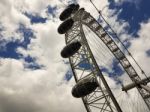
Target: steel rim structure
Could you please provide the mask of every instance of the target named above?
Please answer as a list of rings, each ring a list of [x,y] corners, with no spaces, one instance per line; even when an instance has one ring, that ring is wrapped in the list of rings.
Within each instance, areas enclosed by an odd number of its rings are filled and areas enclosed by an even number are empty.
[[[86,39],[85,33],[84,33],[83,29],[83,25],[84,25],[90,28],[102,41],[108,48],[116,58],[129,76],[132,81],[136,84],[141,81],[141,79],[138,75],[134,68],[130,63],[124,54],[117,45],[114,41],[107,33],[101,25],[87,12],[82,8],[81,8],[69,17],[74,21],[74,22],[72,27],[65,32],[65,37],[66,45],[68,45],[72,43],[77,41],[81,42],[82,45],[80,49],[73,55],[69,57],[69,60],[71,67],[76,83],[77,83],[82,80],[83,80],[87,77],[95,77],[97,84],[98,82],[98,87],[91,93],[83,97],[82,98],[84,104],[87,111],[88,112],[122,112],[122,111],[119,105],[109,87],[94,57]],[[144,89],[139,86],[135,86],[140,94],[144,100],[144,101],[149,109],[150,109],[150,93]],[[86,70],[85,68],[81,68],[80,65],[86,62],[89,66],[90,64],[90,70]],[[144,83],[139,83],[144,86],[150,81],[144,81]]]

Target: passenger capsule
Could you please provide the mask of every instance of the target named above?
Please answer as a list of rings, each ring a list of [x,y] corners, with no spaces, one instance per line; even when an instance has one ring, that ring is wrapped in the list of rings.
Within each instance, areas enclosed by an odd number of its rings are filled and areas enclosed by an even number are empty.
[[[61,21],[63,21],[69,17],[70,15],[71,17],[71,14],[75,12],[79,9],[79,5],[77,4],[70,4],[60,15],[59,17]]]
[[[63,34],[67,32],[73,25],[74,22],[73,19],[68,19],[61,24],[60,25],[58,28],[58,33]]]
[[[81,45],[81,43],[77,41],[75,42],[74,42],[64,47],[62,51],[61,50],[61,55],[63,58],[67,58],[73,55],[80,49]]]
[[[80,7],[79,4],[70,4],[68,7],[73,9],[73,13],[77,11],[78,11],[79,7]]]
[[[83,97],[93,92],[98,86],[98,85],[95,78],[94,77],[90,78],[92,77],[89,78],[88,76],[88,78],[81,80],[73,87],[72,91],[72,95],[77,98]]]

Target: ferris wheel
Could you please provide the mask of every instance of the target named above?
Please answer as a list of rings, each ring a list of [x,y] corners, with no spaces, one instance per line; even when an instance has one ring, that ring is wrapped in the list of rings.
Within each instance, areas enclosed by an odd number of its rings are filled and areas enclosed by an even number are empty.
[[[88,40],[87,39],[84,27],[88,28],[88,32],[92,32],[105,46],[114,58],[118,60],[118,62],[129,77],[131,79],[132,83],[126,86],[122,87],[122,90],[125,91],[124,93],[129,90],[135,87],[146,106],[146,108],[145,112],[150,112],[150,90],[148,86],[147,85],[148,82],[150,82],[149,77],[147,77],[143,79],[141,79],[135,69],[131,64],[125,55],[112,38],[90,13],[84,10],[84,8],[79,8],[79,4],[70,4],[60,15],[60,20],[63,21],[59,27],[58,29],[58,33],[63,34],[65,34],[65,39],[66,45],[61,52],[61,56],[64,58],[69,58],[69,60],[73,75],[76,82],[76,84],[72,89],[72,95],[76,98],[82,98],[85,107],[87,112],[124,112],[124,110],[112,91],[109,84],[108,84],[100,67],[98,64],[96,59],[91,49],[91,47]],[[104,57],[103,60],[105,60]]]

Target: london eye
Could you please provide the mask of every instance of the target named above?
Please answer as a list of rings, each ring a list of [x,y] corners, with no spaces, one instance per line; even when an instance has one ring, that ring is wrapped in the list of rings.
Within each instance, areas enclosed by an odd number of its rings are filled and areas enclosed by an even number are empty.
[[[62,50],[60,55],[64,58],[69,58],[69,60],[73,75],[76,83],[72,90],[72,95],[76,98],[82,98],[85,108],[87,112],[128,112],[124,108],[124,106],[127,102],[128,99],[122,101],[121,99],[117,98],[117,96],[111,86],[105,76],[105,74],[103,71],[106,66],[109,68],[109,61],[114,59],[118,61],[116,62],[121,66],[123,70],[129,77],[131,83],[126,85],[122,83],[122,87],[118,91],[126,95],[128,91],[135,90],[140,98],[142,99],[142,104],[144,104],[144,112],[150,112],[150,89],[148,85],[149,81],[149,77],[146,76],[142,70],[142,72],[145,76],[145,78],[141,78],[135,68],[131,63],[127,57],[114,40],[97,20],[88,12],[84,8],[80,8],[79,4],[70,4],[60,15],[60,20],[63,21],[58,28],[58,34],[64,34],[65,38],[66,46]],[[141,104],[133,100],[133,105],[136,105],[134,111],[141,112],[138,108]],[[129,56],[136,62],[130,53],[129,52]],[[136,63],[139,68],[140,66]]]

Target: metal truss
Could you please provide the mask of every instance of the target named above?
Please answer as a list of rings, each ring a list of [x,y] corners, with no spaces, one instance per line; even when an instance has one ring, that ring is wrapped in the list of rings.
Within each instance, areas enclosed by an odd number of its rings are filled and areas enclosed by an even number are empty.
[[[87,12],[83,9],[81,8],[80,10],[75,13],[72,17],[73,21],[74,19],[74,24],[70,30],[65,34],[65,38],[66,44],[68,44],[74,41],[80,41],[82,45],[82,46],[78,52],[74,55],[69,58],[70,63],[75,80],[77,82],[82,79],[89,76],[93,76],[97,78],[97,81],[99,85],[99,87],[94,91],[90,94],[82,98],[84,104],[87,111],[88,112],[122,112],[122,111],[111,91],[95,60],[93,55],[87,42],[82,26],[85,25],[91,29],[103,42],[113,54],[122,66],[133,82],[137,83],[136,82],[141,80],[137,73],[124,54],[113,40],[106,32],[98,22]],[[150,94],[146,91],[140,87],[136,87],[139,92],[147,105],[150,110]],[[87,67],[82,67],[80,66],[85,64],[85,62],[88,67],[88,69],[85,68]]]

